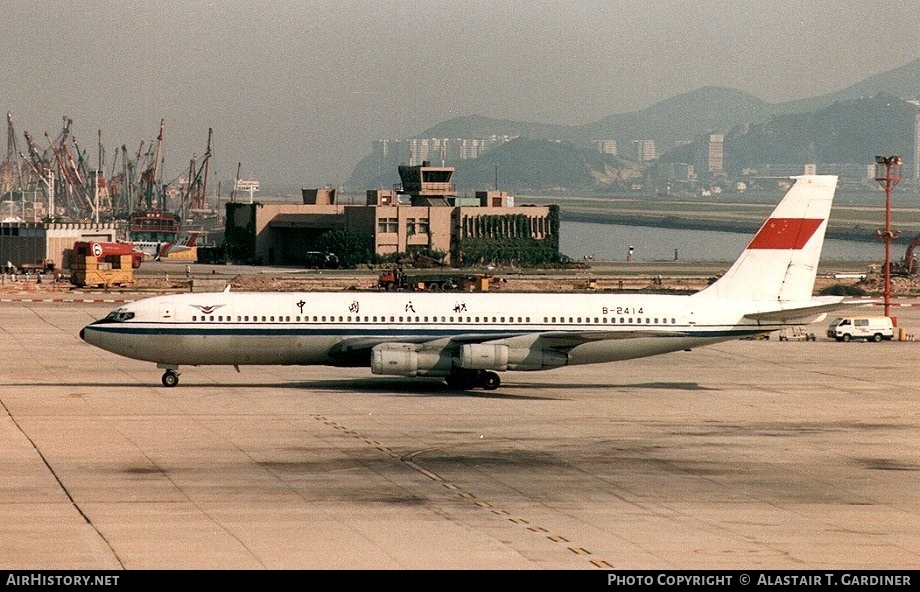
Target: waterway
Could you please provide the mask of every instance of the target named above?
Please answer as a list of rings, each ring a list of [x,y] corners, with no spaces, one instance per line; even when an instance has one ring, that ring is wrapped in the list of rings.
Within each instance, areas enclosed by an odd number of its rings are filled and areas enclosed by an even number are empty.
[[[738,257],[752,238],[752,234],[716,231],[681,229],[567,221],[562,220],[560,230],[560,249],[562,253],[576,260],[591,258],[598,261],[626,261],[629,246],[633,247],[632,261],[667,261],[732,262]],[[835,261],[880,262],[884,260],[884,245],[882,241],[865,241],[826,239],[822,252],[822,261]]]

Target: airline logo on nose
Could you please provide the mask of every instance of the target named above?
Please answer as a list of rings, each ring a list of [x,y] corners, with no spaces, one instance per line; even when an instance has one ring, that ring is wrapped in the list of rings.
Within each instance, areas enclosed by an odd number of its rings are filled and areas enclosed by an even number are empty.
[[[770,218],[748,245],[747,249],[802,249],[818,228],[825,221],[821,219],[795,218]]]
[[[192,307],[199,309],[202,313],[207,314],[211,314],[225,305],[199,305],[191,304]]]

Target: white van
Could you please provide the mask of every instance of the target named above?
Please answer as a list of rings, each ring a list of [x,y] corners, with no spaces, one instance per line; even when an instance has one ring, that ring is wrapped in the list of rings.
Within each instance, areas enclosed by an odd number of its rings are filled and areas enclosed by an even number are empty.
[[[893,324],[890,317],[884,316],[877,316],[873,317],[850,317],[838,318],[829,325],[826,336],[834,338],[838,341],[849,341],[856,339],[878,342],[884,339],[891,340],[894,335]]]

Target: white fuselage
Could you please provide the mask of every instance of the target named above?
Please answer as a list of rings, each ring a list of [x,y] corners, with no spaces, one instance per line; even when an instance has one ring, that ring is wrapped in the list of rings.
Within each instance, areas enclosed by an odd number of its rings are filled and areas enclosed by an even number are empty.
[[[565,365],[597,363],[658,354],[774,330],[784,325],[768,325],[743,318],[751,309],[751,302],[698,299],[691,296],[595,294],[399,293],[363,292],[317,293],[245,293],[223,292],[176,295],[152,298],[118,307],[121,318],[110,318],[85,327],[82,336],[88,343],[124,356],[163,364],[210,365],[282,364],[365,365],[347,355],[337,355],[336,347],[344,342],[350,350],[361,351],[360,344],[405,343],[439,345],[439,341],[488,342],[506,343],[516,349],[532,348],[537,341],[560,332],[558,341],[551,340],[543,347],[566,353]],[[568,340],[567,335],[583,336]]]

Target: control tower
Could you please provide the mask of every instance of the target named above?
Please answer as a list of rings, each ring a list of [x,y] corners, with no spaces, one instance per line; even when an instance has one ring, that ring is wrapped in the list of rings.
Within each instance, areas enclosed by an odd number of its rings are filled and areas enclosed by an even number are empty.
[[[430,161],[423,161],[421,165],[399,165],[398,170],[402,183],[402,192],[411,197],[412,205],[443,205],[448,206],[452,205],[457,194],[456,190],[451,181],[455,171],[454,167],[440,166],[442,167],[431,166]]]

